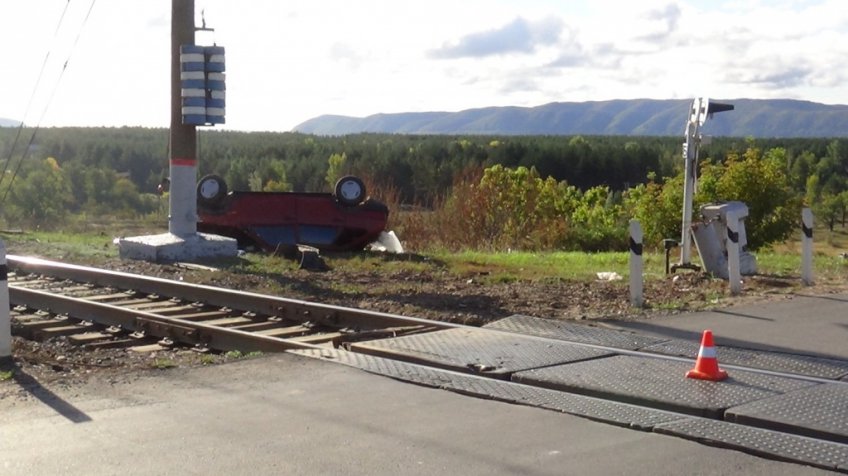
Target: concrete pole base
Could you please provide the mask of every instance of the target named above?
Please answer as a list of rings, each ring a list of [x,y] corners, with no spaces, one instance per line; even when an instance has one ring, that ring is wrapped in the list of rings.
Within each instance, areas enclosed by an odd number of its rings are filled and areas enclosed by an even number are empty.
[[[208,258],[236,257],[238,252],[236,239],[217,235],[197,233],[184,236],[179,236],[169,233],[163,234],[121,238],[118,243],[120,258],[142,260],[152,262],[163,262],[186,261]]]

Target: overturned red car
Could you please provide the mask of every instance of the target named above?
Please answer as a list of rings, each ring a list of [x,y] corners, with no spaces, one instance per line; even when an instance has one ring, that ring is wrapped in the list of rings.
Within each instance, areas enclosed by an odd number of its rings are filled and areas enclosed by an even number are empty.
[[[270,252],[279,252],[300,245],[311,246],[323,251],[343,251],[360,250],[376,240],[385,228],[388,217],[388,209],[386,205],[367,196],[366,189],[362,180],[354,176],[345,176],[338,180],[332,193],[228,191],[226,182],[219,175],[206,175],[199,181],[197,187],[198,231],[236,238],[242,247],[254,246]]]

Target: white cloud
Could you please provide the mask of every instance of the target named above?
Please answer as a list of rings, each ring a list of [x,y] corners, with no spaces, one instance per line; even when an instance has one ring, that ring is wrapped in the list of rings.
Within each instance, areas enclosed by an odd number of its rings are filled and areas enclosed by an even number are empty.
[[[227,128],[255,130],[284,130],[319,114],[365,115],[383,112],[450,110],[501,105],[537,105],[549,102],[645,97],[790,97],[829,103],[848,103],[848,12],[842,0],[808,1],[767,1],[651,0],[636,2],[605,0],[566,2],[559,0],[436,0],[414,4],[389,0],[340,1],[195,0],[215,34],[198,33],[198,41],[216,41],[227,48]],[[40,115],[55,85],[59,84],[43,125],[137,125],[167,127],[169,119],[169,32],[170,0],[127,0],[119,2],[97,2],[89,22],[80,30],[88,3],[46,0],[4,6],[0,16],[0,38],[7,64],[14,65],[15,75],[4,75],[0,89],[0,117],[21,118],[47,50],[52,55],[27,119],[31,124]],[[56,42],[53,32],[64,5],[71,5]],[[58,76],[78,33],[80,39],[60,82]]]

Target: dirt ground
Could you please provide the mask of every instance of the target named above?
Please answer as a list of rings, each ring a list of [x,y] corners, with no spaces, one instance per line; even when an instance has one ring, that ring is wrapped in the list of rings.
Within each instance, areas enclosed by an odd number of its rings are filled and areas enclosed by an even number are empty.
[[[548,318],[585,321],[589,324],[605,320],[649,319],[655,316],[768,300],[787,299],[801,285],[795,277],[746,276],[741,296],[731,296],[726,282],[700,273],[686,272],[658,280],[648,280],[644,286],[645,305],[641,309],[630,306],[628,284],[624,281],[554,281],[546,280],[488,284],[482,275],[458,276],[438,270],[415,272],[345,271],[332,268],[332,258],[328,257],[329,269],[321,272],[296,269],[271,275],[260,275],[232,272],[224,268],[213,270],[177,264],[160,264],[111,258],[76,264],[95,265],[114,270],[243,290],[281,295],[286,297],[472,325],[479,325],[514,314],[522,314]],[[179,348],[142,353],[123,349],[84,349],[59,338],[44,342],[36,342],[14,336],[13,356],[0,372],[0,397],[31,398],[33,386],[75,386],[95,377],[115,384],[152,372],[160,372],[170,368],[216,364],[244,357],[237,354],[202,354]],[[55,253],[29,245],[22,247],[9,244],[7,253],[61,259]],[[821,293],[846,292],[846,285],[829,283],[807,288],[805,292]]]

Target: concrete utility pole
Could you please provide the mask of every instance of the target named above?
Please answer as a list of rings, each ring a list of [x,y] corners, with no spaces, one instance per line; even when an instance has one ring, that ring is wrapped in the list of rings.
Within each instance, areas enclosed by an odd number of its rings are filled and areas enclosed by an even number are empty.
[[[197,178],[197,133],[195,125],[184,125],[182,119],[181,76],[180,51],[181,45],[193,45],[195,41],[194,8],[194,0],[172,0],[171,63],[171,104],[170,127],[170,163],[169,232],[180,237],[196,234],[197,228],[197,211],[195,191],[195,185]]]
[[[180,261],[211,257],[237,256],[237,240],[228,237],[197,233],[197,201],[196,192],[197,170],[197,136],[196,125],[184,124],[183,113],[181,47],[195,45],[194,0],[172,0],[171,61],[170,155],[169,160],[170,185],[169,206],[169,232],[164,234],[122,238],[118,243],[120,258],[153,261]]]

